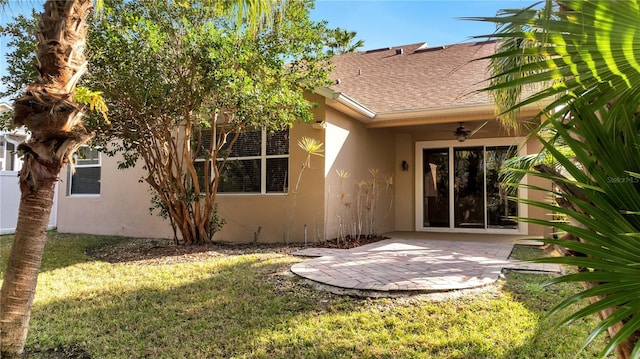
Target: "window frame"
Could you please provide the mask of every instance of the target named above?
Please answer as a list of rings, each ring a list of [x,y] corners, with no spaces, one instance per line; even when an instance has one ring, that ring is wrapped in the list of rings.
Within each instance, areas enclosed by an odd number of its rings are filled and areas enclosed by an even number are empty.
[[[290,188],[290,152],[291,146],[290,129],[287,129],[289,136],[287,154],[271,155],[267,155],[267,143],[269,132],[267,129],[263,128],[260,130],[261,134],[261,138],[260,155],[258,155],[221,158],[217,158],[214,162],[219,163],[225,161],[228,163],[232,161],[255,160],[260,160],[260,192],[221,192],[218,186],[217,195],[223,195],[221,196],[238,195],[246,196],[253,195],[260,195],[277,196],[288,195]],[[287,161],[286,186],[281,192],[267,191],[267,163],[269,159],[281,159],[286,157]],[[213,129],[212,139],[216,140],[216,131]],[[204,162],[206,159],[196,159],[195,162]],[[213,158],[210,166],[214,165]],[[213,168],[210,168],[211,173],[213,174]]]
[[[96,197],[101,195],[102,191],[102,158],[101,154],[100,149],[96,147],[92,148],[88,145],[83,145],[75,152],[73,160],[74,161],[73,166],[68,166],[68,175],[67,196],[72,197]],[[72,193],[73,183],[73,178],[74,176],[73,169],[80,169],[83,168],[100,168],[100,179],[98,179],[100,186],[98,193]],[[97,163],[87,164],[79,164],[75,161],[77,161],[78,152],[84,149],[88,149],[91,151],[96,151],[97,155]]]
[[[17,150],[18,147],[25,139],[20,140],[11,138],[8,133],[0,134],[0,138],[2,138],[2,142],[0,146],[2,150],[0,154],[0,171],[17,172],[21,170],[22,166],[22,162],[18,155]]]
[[[5,135],[4,134],[0,134],[0,171],[5,171],[5,157],[7,152]]]
[[[415,206],[415,230],[419,232],[464,233],[481,233],[526,235],[528,231],[528,222],[519,220],[516,228],[507,228],[487,227],[486,208],[486,181],[483,195],[485,204],[485,228],[461,228],[454,225],[455,219],[454,206],[455,202],[453,188],[449,188],[449,227],[427,227],[422,225],[424,214],[423,204],[424,192],[423,166],[416,164],[414,172],[416,185],[414,194]],[[468,139],[462,143],[454,140],[419,141],[415,142],[415,158],[417,164],[423,162],[423,149],[447,149],[449,156],[449,184],[454,183],[453,162],[454,149],[470,147],[482,147],[486,155],[486,147],[500,147],[515,146],[518,155],[524,155],[528,152],[524,137],[499,137],[496,138]],[[528,205],[518,201],[518,217],[524,218],[528,217]],[[518,188],[518,197],[528,198],[527,181],[526,175],[521,183],[525,185]],[[484,175],[486,178],[486,163],[484,163]]]

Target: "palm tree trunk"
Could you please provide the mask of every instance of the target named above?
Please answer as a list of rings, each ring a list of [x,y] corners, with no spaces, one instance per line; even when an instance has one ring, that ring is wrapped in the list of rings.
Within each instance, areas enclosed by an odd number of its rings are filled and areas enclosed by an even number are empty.
[[[7,358],[19,356],[22,352],[27,333],[31,309],[36,287],[39,270],[46,240],[46,232],[52,207],[55,185],[55,181],[50,180],[36,191],[22,192],[17,227],[11,251],[8,267],[4,276],[4,281],[0,293],[1,320],[0,329],[0,357]]]
[[[6,272],[0,291],[0,335],[0,357],[5,358],[19,357],[23,352],[36,285],[46,239],[46,231],[52,207],[55,184],[62,168],[76,149],[91,137],[82,125],[82,107],[73,102],[72,95],[77,82],[86,70],[84,48],[87,32],[86,18],[93,8],[93,0],[48,0],[44,6],[44,10],[39,23],[37,59],[39,76],[14,103],[14,122],[15,126],[26,125],[31,133],[31,138],[17,148],[23,153],[25,162],[20,174],[21,199],[17,226]]]

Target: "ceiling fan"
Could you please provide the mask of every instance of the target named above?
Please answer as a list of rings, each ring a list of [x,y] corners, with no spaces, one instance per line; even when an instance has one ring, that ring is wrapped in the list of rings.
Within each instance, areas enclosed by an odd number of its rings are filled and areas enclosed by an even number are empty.
[[[463,125],[463,122],[459,122],[459,125],[454,132],[453,132],[456,138],[459,142],[464,142],[467,138],[472,136],[485,126],[488,122],[489,121],[485,121],[485,122],[478,126],[476,129],[472,130],[468,128]]]

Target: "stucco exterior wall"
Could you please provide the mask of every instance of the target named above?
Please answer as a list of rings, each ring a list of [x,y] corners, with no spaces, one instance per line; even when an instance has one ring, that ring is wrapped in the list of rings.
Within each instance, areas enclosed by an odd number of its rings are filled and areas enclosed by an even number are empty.
[[[291,190],[289,194],[219,194],[217,199],[219,216],[227,222],[214,238],[219,241],[272,243],[277,242],[313,242],[337,237],[341,226],[352,226],[356,221],[355,211],[359,193],[364,194],[364,186],[359,192],[358,183],[362,181],[371,182],[372,176],[368,169],[377,169],[380,188],[375,217],[377,233],[415,230],[416,195],[415,174],[416,165],[415,146],[417,141],[439,141],[452,139],[452,129],[456,128],[457,122],[433,125],[380,128],[368,128],[360,122],[324,104],[323,98],[314,95],[310,98],[320,105],[313,110],[316,119],[327,122],[325,130],[309,124],[295,124],[290,133],[289,184]],[[85,233],[139,237],[173,238],[170,223],[159,217],[149,215],[150,197],[147,184],[137,181],[145,174],[140,165],[128,170],[117,170],[117,159],[102,155],[101,195],[97,196],[68,196],[66,182],[60,186],[58,221],[58,231],[63,232]],[[325,144],[325,157],[311,157],[311,167],[304,170],[297,194],[294,190],[307,154],[296,144],[304,136],[315,138]],[[473,138],[489,138],[513,136],[495,126],[488,126]],[[529,236],[550,236],[550,229],[528,224]],[[543,218],[550,214],[533,207],[528,207],[528,216]],[[543,192],[529,191],[529,198],[543,201],[547,194]],[[534,141],[527,143],[527,153],[536,153],[541,146]],[[550,188],[549,183],[533,177],[528,183]],[[349,177],[341,180],[336,170],[349,171]],[[407,161],[408,170],[403,170],[402,161]],[[391,176],[393,184],[387,185],[387,180]],[[472,128],[476,123],[470,122],[467,126]]]
[[[529,224],[529,236],[536,237],[550,238],[553,232],[553,228],[534,224]],[[550,181],[534,176],[527,176],[527,184],[541,188],[545,188],[550,191],[552,186]],[[549,219],[552,214],[545,210],[534,206],[528,206],[528,217],[534,218]],[[549,193],[547,192],[532,190],[527,190],[527,197],[531,200],[544,202],[549,200]],[[542,144],[534,139],[532,139],[527,142],[527,153],[532,154],[539,153],[542,148]]]
[[[415,141],[412,134],[401,132],[395,133],[395,184],[394,188],[395,200],[394,208],[395,226],[395,231],[415,231],[415,178],[414,174],[415,166]],[[407,166],[406,170],[402,168],[403,161],[406,161]]]
[[[123,170],[117,170],[117,163],[120,157],[111,157],[101,154],[101,174],[100,195],[68,195],[68,168],[63,168],[62,177],[66,180],[59,186],[58,220],[57,226],[60,233],[80,233],[137,237],[174,238],[169,222],[157,216],[149,214],[150,196],[147,184],[137,181],[145,174],[140,163],[134,168]]]
[[[393,180],[387,186],[387,180],[395,175],[394,167],[395,155],[394,136],[386,129],[368,129],[362,124],[331,108],[327,108],[326,115],[326,145],[327,149],[325,171],[326,181],[325,186],[326,204],[326,238],[330,239],[338,236],[340,226],[351,226],[358,221],[356,209],[358,202],[358,193],[363,197],[359,200],[363,201],[365,187],[357,188],[360,181],[371,182],[373,178],[370,169],[377,170],[376,176],[379,184],[379,193],[375,207],[375,232],[380,233],[394,230],[393,196],[395,184]],[[340,170],[349,172],[349,176],[341,180],[336,171]],[[360,220],[366,217],[361,211]]]
[[[225,219],[226,223],[220,232],[216,233],[214,240],[233,242],[283,242],[287,240],[291,242],[305,242],[305,224],[308,241],[315,241],[323,238],[324,206],[324,196],[322,191],[324,187],[324,162],[322,157],[313,156],[311,160],[311,168],[306,168],[301,179],[297,196],[293,194],[219,194],[217,198],[219,216]],[[118,157],[112,158],[101,154],[101,195],[79,195],[69,196],[66,187],[61,186],[59,210],[58,231],[63,232],[159,238],[174,238],[169,222],[157,216],[149,214],[151,196],[146,183],[139,183],[138,179],[144,175],[141,164],[132,169],[117,170]],[[302,136],[312,137],[322,142],[324,134],[322,130],[313,129],[310,124],[296,124],[290,131],[289,185],[293,192],[307,154],[296,144]]]

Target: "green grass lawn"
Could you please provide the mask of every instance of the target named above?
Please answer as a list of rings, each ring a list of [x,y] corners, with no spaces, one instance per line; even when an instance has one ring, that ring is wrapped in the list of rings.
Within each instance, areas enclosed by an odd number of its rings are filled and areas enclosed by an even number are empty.
[[[564,296],[575,291],[576,286],[566,285],[544,288],[539,285],[548,277],[537,274],[508,273],[494,288],[466,297],[438,301],[419,297],[392,299],[368,299],[347,297],[316,290],[288,272],[288,267],[302,259],[276,252],[212,257],[186,263],[146,265],[128,262],[114,264],[95,260],[85,254],[91,248],[136,240],[124,238],[52,234],[47,245],[33,310],[27,346],[31,358],[68,357],[83,358],[410,358],[572,358],[594,322],[583,321],[553,329],[555,321],[542,319],[545,313]],[[0,241],[0,264],[5,268],[12,236],[1,236]],[[602,338],[577,357],[582,358],[595,357],[603,342]]]

